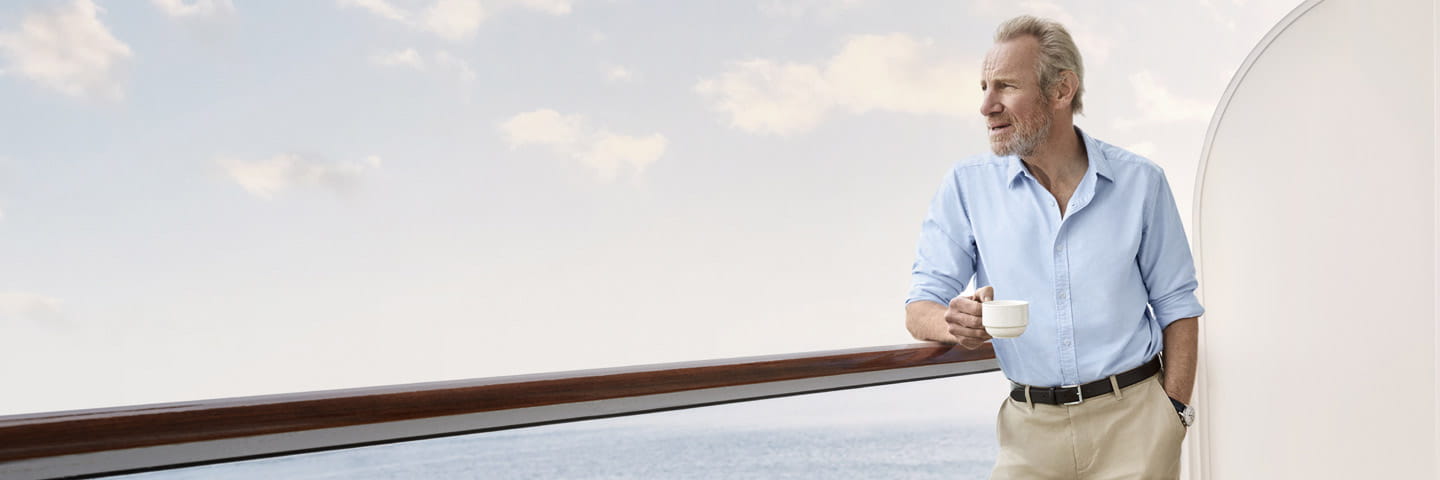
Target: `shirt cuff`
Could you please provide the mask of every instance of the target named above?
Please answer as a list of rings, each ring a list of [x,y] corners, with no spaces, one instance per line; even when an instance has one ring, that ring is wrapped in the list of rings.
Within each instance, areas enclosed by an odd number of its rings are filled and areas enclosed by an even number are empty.
[[[1162,330],[1174,322],[1181,319],[1202,316],[1205,310],[1192,291],[1174,293],[1164,298],[1151,301],[1151,307]]]
[[[931,292],[920,290],[911,292],[905,303],[907,305],[919,301],[930,301],[944,306],[948,306],[949,300],[944,299],[939,295]]]

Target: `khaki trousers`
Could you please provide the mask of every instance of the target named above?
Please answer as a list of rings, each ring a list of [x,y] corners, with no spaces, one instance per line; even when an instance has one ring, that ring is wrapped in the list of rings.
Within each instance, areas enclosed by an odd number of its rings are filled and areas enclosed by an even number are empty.
[[[1087,399],[1074,406],[1032,404],[1007,398],[1001,407],[997,422],[997,436],[1000,450],[991,479],[1058,479],[1089,480],[1127,479],[1178,479],[1181,443],[1187,431],[1165,393],[1158,374],[1118,392]]]

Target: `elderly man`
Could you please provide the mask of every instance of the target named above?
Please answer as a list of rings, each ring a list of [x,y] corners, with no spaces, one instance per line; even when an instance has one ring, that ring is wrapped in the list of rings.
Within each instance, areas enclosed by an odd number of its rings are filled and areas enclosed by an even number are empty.
[[[1197,286],[1192,258],[1170,187],[1161,169],[1146,159],[1096,139],[1073,125],[1073,116],[1082,111],[1083,69],[1080,54],[1065,28],[1056,22],[1023,15],[1001,24],[984,63],[980,86],[984,93],[980,113],[986,117],[991,153],[960,161],[945,175],[922,226],[906,309],[907,327],[915,338],[976,348],[989,339],[1012,387],[996,421],[1000,450],[992,479],[1178,478],[1180,446],[1194,415],[1188,404],[1195,374],[1198,318],[1204,311],[1193,293]],[[982,303],[997,296],[1030,302],[1030,324],[1020,337],[991,339],[982,325]],[[973,275],[978,289],[962,295]]]

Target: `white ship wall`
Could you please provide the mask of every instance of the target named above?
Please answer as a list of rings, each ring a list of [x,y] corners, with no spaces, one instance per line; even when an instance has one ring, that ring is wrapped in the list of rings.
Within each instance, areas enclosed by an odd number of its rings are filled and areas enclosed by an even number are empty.
[[[1195,248],[1199,257],[1203,301],[1208,311],[1202,322],[1201,421],[1186,444],[1189,478],[1440,478],[1437,391],[1440,375],[1437,359],[1437,242],[1437,170],[1434,0],[1325,0],[1305,2],[1261,43],[1231,85],[1211,125],[1196,192]]]

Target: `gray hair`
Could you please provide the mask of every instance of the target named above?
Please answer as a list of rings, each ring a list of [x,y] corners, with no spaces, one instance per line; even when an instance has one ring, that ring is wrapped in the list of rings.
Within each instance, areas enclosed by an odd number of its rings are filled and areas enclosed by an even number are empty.
[[[1080,53],[1070,34],[1063,25],[1055,21],[1022,14],[1003,23],[997,28],[994,41],[1000,43],[1024,36],[1034,36],[1040,43],[1040,52],[1037,72],[1041,88],[1047,92],[1059,82],[1063,71],[1072,71],[1077,75],[1078,86],[1071,104],[1071,112],[1076,115],[1083,112],[1082,96],[1084,92],[1084,69]]]

